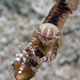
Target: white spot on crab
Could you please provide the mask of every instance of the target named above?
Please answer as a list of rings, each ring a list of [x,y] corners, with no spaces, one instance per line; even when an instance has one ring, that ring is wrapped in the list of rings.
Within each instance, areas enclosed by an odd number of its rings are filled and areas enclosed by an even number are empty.
[[[22,72],[24,68],[22,67],[19,68]]]
[[[37,39],[33,37],[33,40],[35,40]]]
[[[20,52],[19,57],[23,57],[23,53],[22,55]]]
[[[23,61],[22,64],[23,65],[24,65]]]
[[[31,41],[34,42],[33,38]]]
[[[32,49],[32,45],[31,47],[28,48],[31,49]]]
[[[23,71],[18,71],[19,74],[23,73],[21,72]]]
[[[16,61],[20,61],[20,58],[18,57],[17,56]]]
[[[28,45],[28,47],[31,46],[32,42],[31,41]]]
[[[35,50],[33,49],[31,49],[32,52],[35,56]]]
[[[44,57],[43,56],[42,61],[46,61],[46,57]]]
[[[23,62],[25,63],[26,62],[26,58],[24,56],[23,58]]]
[[[16,54],[16,57],[20,56],[18,55],[20,54]]]

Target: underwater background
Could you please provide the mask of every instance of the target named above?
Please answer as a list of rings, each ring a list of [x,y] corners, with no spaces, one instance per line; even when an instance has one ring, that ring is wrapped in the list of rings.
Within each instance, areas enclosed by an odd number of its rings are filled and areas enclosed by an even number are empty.
[[[48,14],[48,13],[53,5],[54,5],[57,0],[0,0],[0,80],[15,80],[13,74],[12,70],[10,68],[11,65],[10,64],[14,61],[15,57],[15,54],[19,52],[19,50],[17,46],[20,45],[27,46],[28,42],[30,41],[33,30],[41,24],[44,20]],[[74,14],[69,15],[69,16],[66,22],[62,31],[63,32],[63,36],[61,40],[61,45],[60,47],[56,58],[55,61],[47,63],[42,64],[42,66],[41,66],[36,74],[31,80],[80,80],[80,4],[77,9],[72,13]]]

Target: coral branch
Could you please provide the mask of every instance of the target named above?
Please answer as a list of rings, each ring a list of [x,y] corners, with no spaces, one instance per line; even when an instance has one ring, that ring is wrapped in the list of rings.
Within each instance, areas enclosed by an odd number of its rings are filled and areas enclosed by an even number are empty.
[[[76,9],[76,8],[78,4],[79,0],[57,0],[57,2],[54,6],[54,8],[53,6],[49,13],[47,17],[44,21],[43,23],[51,23],[55,25],[61,30],[69,14],[71,14],[74,9]]]

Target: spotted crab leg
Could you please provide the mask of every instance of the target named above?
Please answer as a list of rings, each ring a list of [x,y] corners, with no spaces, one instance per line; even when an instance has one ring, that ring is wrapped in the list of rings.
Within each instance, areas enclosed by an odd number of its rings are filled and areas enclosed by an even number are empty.
[[[44,62],[48,62],[52,61],[57,57],[55,56],[51,56],[53,55],[49,56],[46,56],[40,59]]]

